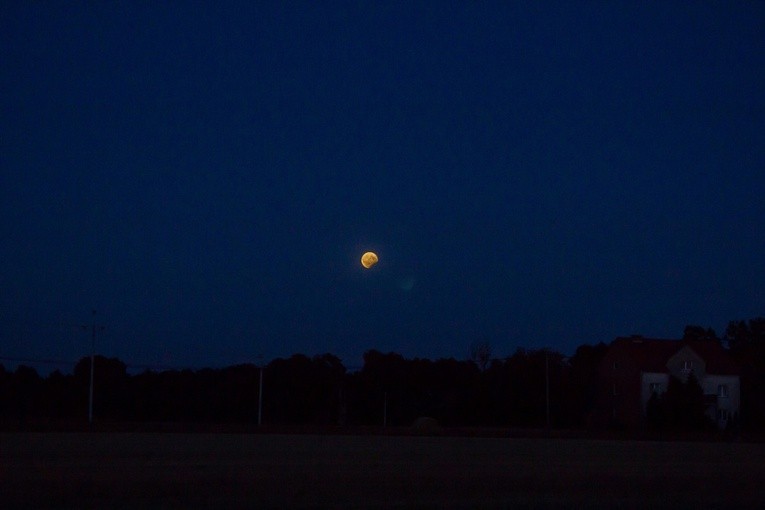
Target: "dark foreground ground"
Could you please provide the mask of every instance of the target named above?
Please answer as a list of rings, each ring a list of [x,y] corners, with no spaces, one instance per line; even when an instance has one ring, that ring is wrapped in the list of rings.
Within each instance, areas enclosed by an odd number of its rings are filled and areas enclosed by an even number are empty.
[[[57,433],[1,433],[0,438],[0,508],[460,508],[765,508],[765,444],[496,438],[484,437],[424,437],[240,434]]]

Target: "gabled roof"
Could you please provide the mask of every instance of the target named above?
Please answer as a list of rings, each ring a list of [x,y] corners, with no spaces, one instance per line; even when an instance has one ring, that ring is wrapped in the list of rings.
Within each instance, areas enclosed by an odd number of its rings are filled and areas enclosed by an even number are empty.
[[[725,350],[717,341],[694,341],[646,338],[639,336],[619,337],[612,342],[610,349],[612,355],[626,358],[637,365],[641,371],[662,373],[667,371],[667,361],[683,347],[688,346],[705,361],[707,374],[726,375],[738,375],[739,371],[736,365],[730,358]]]

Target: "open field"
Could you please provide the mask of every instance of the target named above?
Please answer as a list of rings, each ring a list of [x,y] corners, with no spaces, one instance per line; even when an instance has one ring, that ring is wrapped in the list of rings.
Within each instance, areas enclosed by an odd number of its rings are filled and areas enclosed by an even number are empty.
[[[4,508],[145,508],[190,507],[229,508],[233,507],[390,508],[524,508],[765,508],[765,444],[489,438],[239,434],[5,433],[0,434],[0,505]]]

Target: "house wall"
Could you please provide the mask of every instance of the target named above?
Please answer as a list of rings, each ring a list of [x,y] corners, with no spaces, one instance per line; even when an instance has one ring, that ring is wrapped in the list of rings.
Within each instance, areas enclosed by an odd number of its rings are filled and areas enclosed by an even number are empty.
[[[705,396],[715,396],[715,404],[709,407],[705,411],[708,417],[714,421],[721,429],[726,427],[730,419],[738,416],[740,405],[740,382],[738,376],[727,375],[705,374],[703,379],[699,381]],[[660,394],[666,392],[669,384],[670,375],[666,373],[645,372],[641,373],[641,407],[644,418],[647,411],[647,404],[652,395],[651,384],[661,384]],[[719,385],[725,385],[727,389],[727,396],[719,396]],[[676,366],[684,366],[681,361]]]
[[[706,375],[706,363],[698,354],[689,347],[686,346],[681,349],[668,360],[666,366],[671,374],[684,383],[687,379],[691,370],[698,381],[702,381]],[[689,370],[686,369],[686,363],[690,363],[692,368]]]
[[[740,407],[740,380],[739,376],[731,375],[723,375],[707,374],[705,378],[701,381],[702,388],[705,395],[716,395],[716,406],[707,410],[707,414],[717,423],[719,428],[725,428],[730,418],[738,417]],[[721,384],[727,386],[727,396],[720,396],[718,391]]]
[[[709,367],[723,366],[724,373],[730,374],[735,373],[729,364],[721,363],[717,356],[725,356],[724,352],[710,352],[707,360],[687,344],[674,351],[672,347],[680,342],[633,338],[629,339],[617,339],[606,353],[599,366],[599,386],[593,418],[593,424],[638,427],[645,423],[647,404],[652,394],[651,383],[661,384],[661,392],[667,391],[671,376],[685,382],[691,372],[696,377],[705,395],[705,411],[722,428],[726,427],[730,418],[737,418],[740,407],[740,385],[738,376],[707,373]],[[721,383],[727,386],[728,395],[724,397],[718,396],[718,387]]]

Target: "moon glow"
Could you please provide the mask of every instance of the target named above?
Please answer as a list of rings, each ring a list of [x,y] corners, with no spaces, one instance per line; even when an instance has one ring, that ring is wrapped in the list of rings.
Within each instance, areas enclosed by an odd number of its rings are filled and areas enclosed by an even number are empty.
[[[364,268],[368,269],[375,265],[379,260],[378,256],[373,252],[367,252],[362,255],[361,259],[361,263]]]

